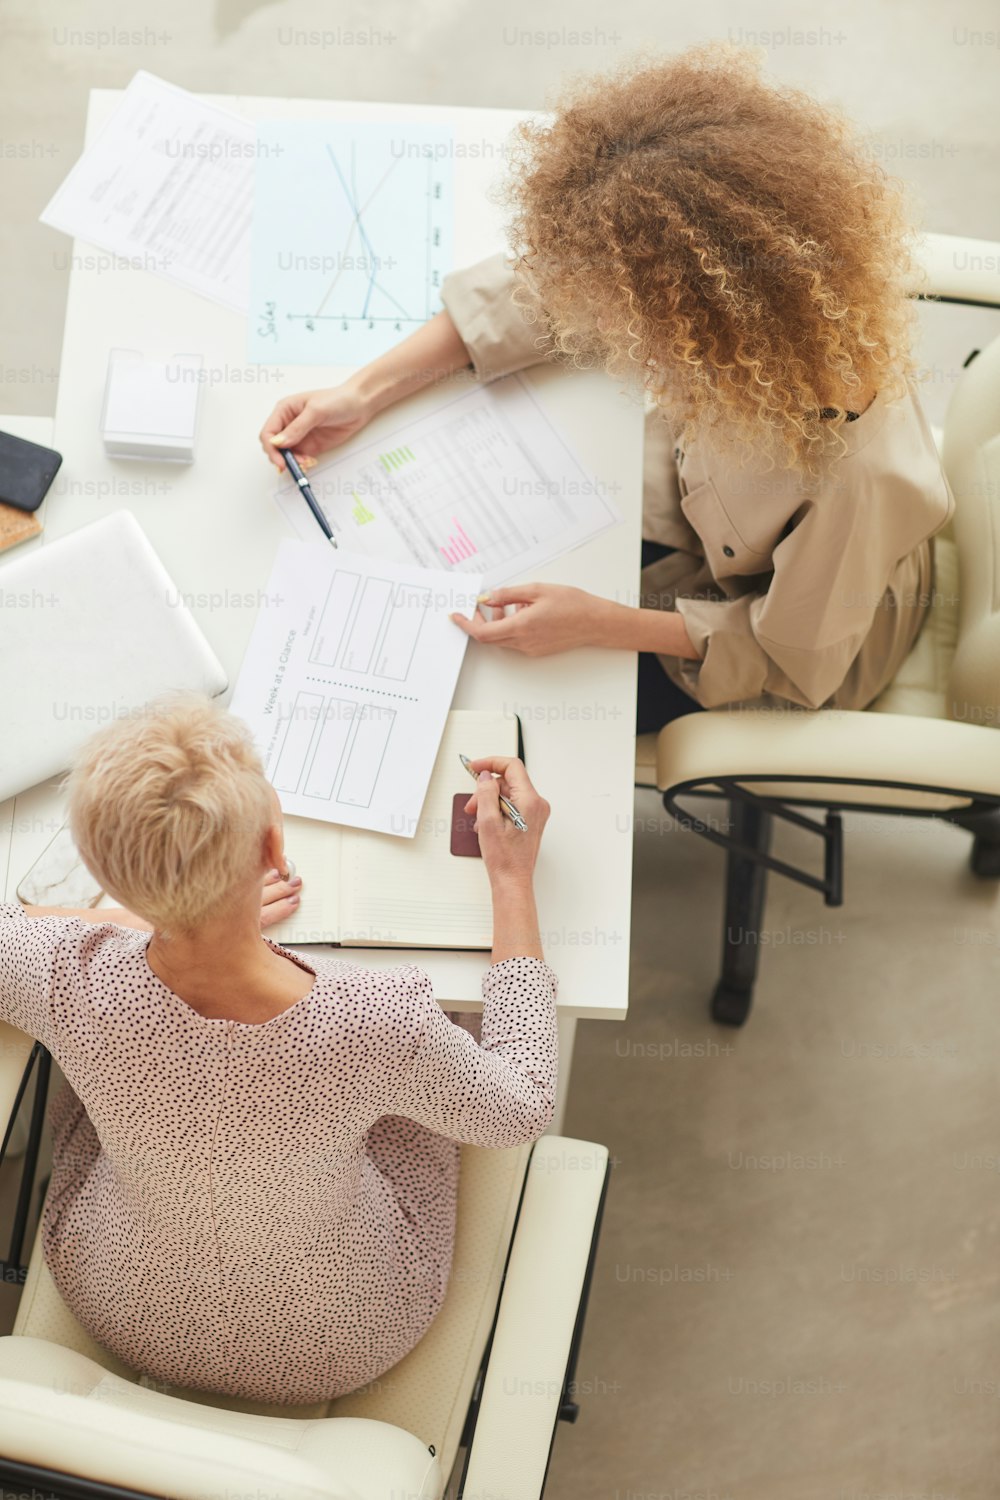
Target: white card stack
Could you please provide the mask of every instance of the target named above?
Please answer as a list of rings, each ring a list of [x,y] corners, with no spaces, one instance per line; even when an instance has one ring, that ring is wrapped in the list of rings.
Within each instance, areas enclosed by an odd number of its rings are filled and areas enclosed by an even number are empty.
[[[175,354],[166,359],[150,360],[135,350],[112,349],[109,358],[102,417],[102,432],[106,453],[117,458],[152,459],[186,463],[193,462],[199,397],[203,363],[201,354]]]

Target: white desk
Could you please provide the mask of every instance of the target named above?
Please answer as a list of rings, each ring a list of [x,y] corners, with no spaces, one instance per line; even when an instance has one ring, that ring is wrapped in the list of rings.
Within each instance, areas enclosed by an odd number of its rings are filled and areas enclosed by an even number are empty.
[[[143,526],[234,682],[255,613],[233,599],[265,588],[276,544],[289,531],[273,500],[276,476],[259,451],[256,434],[280,393],[337,383],[347,368],[248,365],[243,318],[145,272],[102,267],[107,257],[75,241],[53,441],[65,460],[43,510],[44,536],[28,546],[43,545],[119,507],[129,507]],[[560,1106],[565,1098],[575,1017],[623,1018],[627,1005],[631,870],[635,670],[630,654],[589,650],[534,661],[472,643],[455,697],[455,707],[497,707],[521,714],[529,772],[553,808],[538,868],[537,891],[546,955],[560,976],[561,1054]],[[634,597],[639,565],[642,409],[602,376],[545,366],[526,374],[541,402],[574,443],[584,463],[613,491],[626,522],[535,576],[574,584],[607,596]],[[117,345],[155,353],[200,351],[207,371],[195,464],[186,468],[107,459],[100,440],[99,417],[108,350]],[[446,120],[455,136],[455,264],[467,264],[503,246],[503,218],[486,192],[503,174],[502,144],[521,112],[213,96],[250,118]],[[0,870],[6,870],[6,898],[63,820],[55,783],[17,798],[0,811]],[[439,999],[457,1009],[477,1009],[485,956],[466,953],[366,949],[356,956],[375,967],[417,961],[429,972]],[[120,97],[120,90],[91,93],[87,130],[89,141]],[[364,441],[399,423],[399,406],[379,416]],[[416,417],[433,398],[423,392],[405,407]],[[228,593],[226,607],[212,597]]]

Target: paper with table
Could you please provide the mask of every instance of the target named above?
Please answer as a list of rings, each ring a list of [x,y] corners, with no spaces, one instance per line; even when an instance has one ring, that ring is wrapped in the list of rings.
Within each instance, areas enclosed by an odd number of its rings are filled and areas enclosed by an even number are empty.
[[[452,799],[457,792],[475,792],[458,756],[515,755],[518,747],[518,719],[501,711],[460,710],[449,713],[422,810],[409,839],[339,827],[291,816],[285,818],[285,847],[303,880],[300,905],[295,915],[269,929],[267,935],[284,944],[337,943],[346,946],[411,946],[487,949],[492,945],[492,903],[488,877],[481,858],[454,856],[450,851]]]
[[[302,542],[289,539],[280,544],[230,706],[250,726],[267,774],[286,813],[413,838],[468,639],[448,615],[455,611],[471,616],[481,584],[475,574],[458,580],[439,570],[426,570],[336,549],[322,541]]]
[[[158,274],[243,313],[249,308],[250,238],[257,142],[254,124],[140,69],[132,79],[118,105],[41,214],[41,221],[112,253],[126,265]]]
[[[519,375],[514,375],[458,396],[446,395],[432,413],[402,425],[377,442],[355,444],[309,471],[309,483],[340,545],[368,556],[481,575],[490,586],[527,574],[622,521],[606,486],[587,471]],[[276,494],[276,501],[298,536],[309,540],[318,526],[293,484],[286,480]]]

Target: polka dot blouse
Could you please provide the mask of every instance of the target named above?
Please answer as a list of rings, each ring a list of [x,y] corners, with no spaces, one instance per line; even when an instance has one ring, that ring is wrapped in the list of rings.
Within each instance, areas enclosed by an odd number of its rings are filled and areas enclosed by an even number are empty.
[[[65,1303],[94,1338],[133,1369],[155,1381],[281,1404],[310,1404],[349,1392],[382,1374],[419,1342],[442,1303],[451,1266],[461,1141],[501,1149],[538,1138],[552,1117],[557,1069],[555,974],[541,960],[523,957],[492,965],[484,975],[482,1024],[458,1025],[435,1002],[428,977],[413,964],[375,971],[346,961],[293,959],[316,977],[310,992],[279,1015],[259,1025],[202,1016],[155,976],[145,959],[149,933],[70,918],[28,918],[18,904],[0,904],[0,1017],[44,1043],[67,1080],[52,1102],[53,1174],[41,1235],[46,1261]]]

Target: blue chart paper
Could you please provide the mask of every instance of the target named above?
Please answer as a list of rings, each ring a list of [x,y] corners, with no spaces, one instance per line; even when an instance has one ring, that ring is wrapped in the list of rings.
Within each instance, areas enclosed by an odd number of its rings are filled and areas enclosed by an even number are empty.
[[[439,287],[452,266],[453,216],[453,139],[447,127],[408,124],[272,122],[259,124],[253,218],[248,358],[256,362],[360,365],[381,354],[440,310]]]

